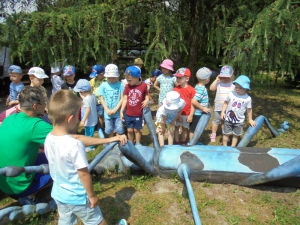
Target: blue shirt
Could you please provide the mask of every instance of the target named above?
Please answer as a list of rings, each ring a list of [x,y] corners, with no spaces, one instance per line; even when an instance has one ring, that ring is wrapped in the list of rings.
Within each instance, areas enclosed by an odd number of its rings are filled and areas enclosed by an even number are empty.
[[[10,84],[10,101],[17,100],[18,100],[18,95],[23,88],[24,88],[24,84],[23,83],[15,84],[12,82]]]
[[[121,94],[122,94],[124,90],[124,86],[118,81],[114,82],[116,83],[110,84],[109,82],[105,82],[101,84],[99,91],[99,95],[103,97],[107,107],[111,110],[115,108],[118,104],[121,99]],[[120,107],[117,112],[113,115],[109,116],[105,110],[104,112],[104,118],[108,119],[115,118],[119,118],[120,116]]]
[[[208,108],[209,106],[209,100],[207,90],[205,86],[201,86],[197,85],[195,87],[196,93],[194,97],[200,104],[201,105],[204,107]],[[195,107],[195,110],[194,115],[196,115],[200,116],[203,112],[203,111]]]

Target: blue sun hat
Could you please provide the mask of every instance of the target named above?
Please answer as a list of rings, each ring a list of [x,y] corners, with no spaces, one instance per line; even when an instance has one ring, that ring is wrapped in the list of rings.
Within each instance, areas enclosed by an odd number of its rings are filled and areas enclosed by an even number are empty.
[[[124,75],[130,75],[134,77],[140,78],[141,74],[141,72],[140,68],[139,68],[136,66],[130,66],[126,68],[124,73],[126,74]]]
[[[88,76],[91,78],[96,78],[94,77],[98,76],[98,74],[106,72],[105,71],[105,67],[101,65],[97,64],[96,66],[95,64],[92,68],[92,71],[90,75]]]
[[[161,75],[163,73],[158,69],[156,69],[152,71],[152,77],[157,77]]]
[[[250,90],[250,79],[245,75],[240,75],[234,82],[233,80],[233,84],[237,84],[236,83],[240,85],[241,87],[245,89]]]
[[[75,87],[74,86],[74,91],[77,92],[86,92],[91,90],[91,86],[88,80],[84,79],[79,79]]]

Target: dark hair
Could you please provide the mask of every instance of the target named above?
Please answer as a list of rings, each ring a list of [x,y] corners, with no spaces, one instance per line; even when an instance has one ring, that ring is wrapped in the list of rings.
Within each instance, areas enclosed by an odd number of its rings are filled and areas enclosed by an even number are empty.
[[[19,94],[18,98],[20,105],[21,108],[31,108],[33,104],[41,104],[41,98],[43,95],[43,94],[42,90],[38,87],[34,86],[35,87],[29,86],[25,86],[24,88]]]

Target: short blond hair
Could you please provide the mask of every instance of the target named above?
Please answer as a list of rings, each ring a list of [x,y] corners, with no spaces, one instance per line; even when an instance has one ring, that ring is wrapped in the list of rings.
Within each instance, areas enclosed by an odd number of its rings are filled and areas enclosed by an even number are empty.
[[[70,90],[60,90],[51,96],[48,106],[48,116],[54,126],[55,125],[63,124],[67,116],[72,115],[76,115],[82,105],[82,100],[78,97]]]

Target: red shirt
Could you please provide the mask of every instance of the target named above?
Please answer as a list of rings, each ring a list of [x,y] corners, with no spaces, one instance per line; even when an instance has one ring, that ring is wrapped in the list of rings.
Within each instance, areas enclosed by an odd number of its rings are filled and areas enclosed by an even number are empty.
[[[196,93],[195,89],[190,85],[186,86],[188,87],[183,88],[180,86],[178,86],[173,88],[173,91],[177,91],[180,95],[180,98],[184,100],[186,104],[182,111],[181,115],[190,115],[191,109],[191,102],[193,98]]]
[[[144,82],[141,82],[141,84],[131,86],[127,84],[125,87],[123,94],[123,95],[127,95],[126,114],[126,115],[131,116],[141,116],[142,114],[142,103],[145,99],[145,96],[148,95],[148,91],[147,86]]]

